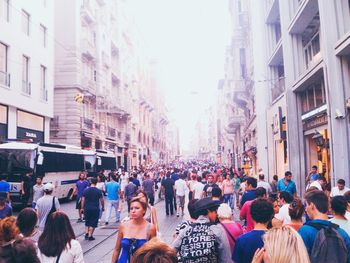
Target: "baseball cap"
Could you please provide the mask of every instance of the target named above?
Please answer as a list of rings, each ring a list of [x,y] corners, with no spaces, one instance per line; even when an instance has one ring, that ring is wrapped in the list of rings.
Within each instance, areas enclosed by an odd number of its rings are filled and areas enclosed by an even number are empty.
[[[46,191],[53,191],[54,187],[52,183],[46,183],[45,185],[44,183],[43,190]]]

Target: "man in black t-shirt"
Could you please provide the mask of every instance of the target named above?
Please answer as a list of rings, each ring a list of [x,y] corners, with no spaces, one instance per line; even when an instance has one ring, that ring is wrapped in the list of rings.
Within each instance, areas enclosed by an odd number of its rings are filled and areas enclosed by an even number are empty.
[[[91,186],[85,189],[82,196],[81,206],[82,213],[84,213],[85,219],[85,240],[96,240],[93,236],[94,229],[98,226],[98,222],[100,210],[100,203],[102,211],[104,211],[104,201],[102,193],[99,189],[96,188],[97,178],[91,178]]]
[[[170,214],[173,215],[174,213],[174,207],[173,203],[174,195],[174,180],[170,178],[170,173],[169,171],[166,175],[166,180],[165,178],[162,182],[162,187],[164,190],[165,196],[166,214],[167,215],[169,215],[169,207],[170,209]]]
[[[202,198],[209,197],[213,196],[212,195],[212,189],[215,187],[220,187],[215,183],[213,182],[214,178],[213,179],[213,175],[208,175],[208,183],[204,186],[202,196]]]

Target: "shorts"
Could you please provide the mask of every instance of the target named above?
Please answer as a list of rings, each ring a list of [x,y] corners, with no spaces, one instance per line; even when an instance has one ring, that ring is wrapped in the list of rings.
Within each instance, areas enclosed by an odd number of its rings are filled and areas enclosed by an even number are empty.
[[[81,207],[81,198],[78,198],[77,196],[76,203],[76,209],[79,209],[80,211]]]
[[[185,200],[185,196],[181,196],[177,195],[177,201],[178,205],[182,208],[184,208]]]
[[[96,228],[98,224],[99,214],[100,213],[99,209],[88,209],[90,210],[85,210],[84,213],[85,222],[85,226],[90,227]]]

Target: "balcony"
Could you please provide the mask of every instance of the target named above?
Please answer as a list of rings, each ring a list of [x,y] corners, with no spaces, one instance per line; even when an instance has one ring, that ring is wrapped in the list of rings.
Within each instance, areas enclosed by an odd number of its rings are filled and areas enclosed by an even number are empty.
[[[318,1],[316,0],[300,0],[299,3],[296,13],[290,24],[288,29],[290,34],[301,34],[305,31],[306,27],[310,24],[319,11],[318,5]]]
[[[285,79],[286,78],[282,77],[277,81],[275,82],[271,90],[271,95],[272,101],[275,101],[285,90]]]
[[[41,98],[42,100],[47,102],[48,100],[48,91],[45,87],[41,89]]]
[[[91,119],[83,117],[82,120],[82,129],[86,129],[91,130],[93,129],[93,121]]]
[[[25,80],[23,80],[22,83],[22,92],[27,95],[31,95],[31,83],[29,81]]]
[[[245,119],[244,118],[244,117],[239,115],[235,115],[228,118],[227,128],[228,127],[230,129],[237,129],[243,124]]]
[[[113,138],[117,137],[116,136],[116,129],[109,127],[108,126],[107,133],[108,137]]]
[[[89,60],[93,60],[96,56],[96,50],[95,46],[92,41],[86,38],[83,38],[81,44],[81,50],[83,55]]]
[[[90,24],[94,22],[95,20],[95,13],[91,5],[91,4],[90,0],[84,0],[82,5],[81,8],[81,17],[85,20],[87,24]]]
[[[9,89],[10,85],[10,74],[6,72],[0,71],[0,86],[8,87]]]
[[[269,8],[268,14],[266,19],[266,23],[269,24],[273,24],[279,21],[280,16],[279,11],[279,1],[277,0],[268,0],[268,4]]]

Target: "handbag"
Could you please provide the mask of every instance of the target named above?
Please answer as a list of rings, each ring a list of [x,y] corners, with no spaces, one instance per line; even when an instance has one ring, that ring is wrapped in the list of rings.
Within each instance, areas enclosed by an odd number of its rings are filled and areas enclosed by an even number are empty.
[[[51,214],[57,211],[55,204],[55,197],[54,195],[52,202],[52,206],[46,218],[46,222],[45,224],[47,223],[49,218],[50,218]]]

